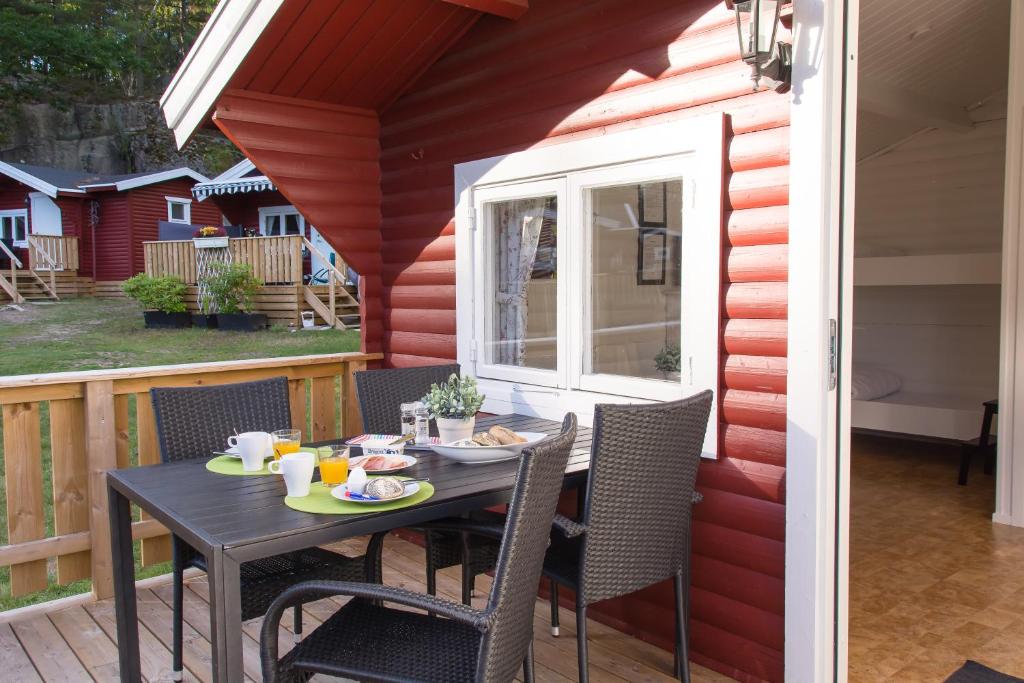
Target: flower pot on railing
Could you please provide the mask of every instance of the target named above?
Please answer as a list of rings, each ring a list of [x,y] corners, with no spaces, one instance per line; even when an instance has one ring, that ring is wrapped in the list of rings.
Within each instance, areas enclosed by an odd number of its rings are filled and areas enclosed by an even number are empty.
[[[219,313],[217,316],[217,328],[223,331],[239,331],[252,332],[264,329],[268,326],[268,319],[266,314],[258,313]]]
[[[145,327],[151,329],[179,329],[191,327],[192,322],[191,315],[186,312],[168,312],[152,310],[143,311]]]
[[[225,248],[229,246],[229,238],[225,236],[223,237],[215,237],[193,238],[193,244],[197,249],[212,248]]]

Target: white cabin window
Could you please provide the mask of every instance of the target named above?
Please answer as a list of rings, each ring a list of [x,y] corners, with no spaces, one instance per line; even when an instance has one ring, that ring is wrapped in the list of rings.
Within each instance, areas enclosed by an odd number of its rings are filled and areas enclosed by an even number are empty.
[[[191,199],[172,197],[165,197],[167,204],[167,208],[168,222],[191,224]]]
[[[710,388],[718,393],[719,362],[723,136],[719,118],[703,122],[668,124],[662,135],[644,129],[530,150],[504,157],[459,165],[456,170],[459,205],[457,212],[457,311],[459,360],[466,372],[475,373],[489,399],[483,408],[497,413],[516,411],[556,418],[569,409],[588,417],[595,403],[673,400]],[[712,425],[705,446],[706,456],[716,453],[717,429]]]
[[[0,238],[12,241],[14,246],[23,247],[27,246],[28,224],[28,214],[27,210],[21,209],[19,210],[8,210],[0,211]]]
[[[259,209],[261,236],[305,235],[305,218],[292,206],[278,206],[276,207],[263,207]]]

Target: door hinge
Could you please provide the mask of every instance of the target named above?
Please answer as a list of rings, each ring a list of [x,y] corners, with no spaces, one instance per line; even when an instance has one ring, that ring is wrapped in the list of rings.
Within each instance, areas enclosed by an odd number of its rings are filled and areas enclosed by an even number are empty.
[[[838,368],[838,345],[837,322],[834,318],[829,320],[828,361],[828,390],[835,390],[837,386]]]

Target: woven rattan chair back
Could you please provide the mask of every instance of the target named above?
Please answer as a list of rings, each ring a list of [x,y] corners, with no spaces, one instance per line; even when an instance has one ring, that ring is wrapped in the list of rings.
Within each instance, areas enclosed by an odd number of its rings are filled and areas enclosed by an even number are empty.
[[[210,456],[212,452],[226,450],[228,436],[247,431],[270,431],[292,428],[287,377],[282,376],[260,381],[197,387],[152,388],[150,392],[155,415],[160,454],[163,462],[172,462]]]
[[[649,405],[599,405],[595,407],[592,454],[584,515],[585,533],[581,559],[580,598],[584,605],[634,592],[675,575],[686,568],[693,494],[713,396],[710,390],[683,400]]]
[[[445,382],[453,374],[460,375],[460,366],[456,364],[362,371],[354,373],[358,400],[360,407],[364,432],[372,434],[401,434],[400,404],[418,401],[426,395],[432,384]]]
[[[505,530],[488,605],[490,626],[484,638],[478,663],[476,681],[511,681],[522,664],[532,637],[535,598],[559,493],[562,488],[565,471],[576,436],[577,423],[575,415],[571,413],[564,417],[561,434],[524,451],[520,462],[515,488],[508,510]]]

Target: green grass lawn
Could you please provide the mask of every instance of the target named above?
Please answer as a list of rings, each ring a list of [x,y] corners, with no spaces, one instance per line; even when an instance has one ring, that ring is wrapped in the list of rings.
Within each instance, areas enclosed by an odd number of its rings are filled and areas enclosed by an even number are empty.
[[[133,301],[83,298],[50,304],[26,304],[23,311],[0,309],[0,376],[67,371],[131,367],[356,351],[359,347],[359,333],[352,331],[290,331],[282,326],[250,334],[195,329],[181,330],[148,330],[144,328],[141,310]],[[0,568],[0,610],[42,602],[90,590],[90,582],[86,580],[63,586],[56,585],[55,563],[50,561],[51,586],[40,593],[14,598],[10,596],[8,568]],[[43,403],[41,410],[43,485],[47,535],[53,534],[51,461],[48,406]],[[7,544],[6,487],[0,487],[0,544]],[[142,578],[168,572],[169,564],[143,568],[137,565],[137,577]],[[135,444],[134,400],[130,400],[130,443]],[[137,453],[133,446],[132,463],[137,462]],[[0,456],[0,475],[3,464]]]

